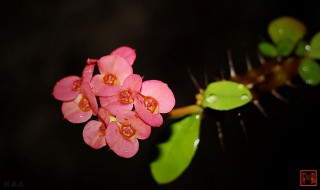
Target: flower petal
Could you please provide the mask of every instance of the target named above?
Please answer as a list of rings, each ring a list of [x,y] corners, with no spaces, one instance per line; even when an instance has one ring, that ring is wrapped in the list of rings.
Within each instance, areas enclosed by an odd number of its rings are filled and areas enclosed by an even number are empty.
[[[122,124],[127,124],[132,126],[136,131],[136,137],[139,139],[145,139],[149,137],[151,132],[151,126],[147,124],[138,117],[134,111],[124,111],[120,113],[119,113],[116,118]]]
[[[121,86],[112,86],[106,85],[103,81],[103,75],[97,74],[92,78],[91,83],[93,90],[94,94],[98,96],[110,96],[114,95],[119,91],[120,87]]]
[[[85,126],[83,130],[83,138],[86,144],[90,146],[95,149],[99,149],[105,146],[106,144],[106,131],[102,131],[101,130],[101,126],[104,127],[104,124],[100,122],[95,120],[90,120]],[[106,128],[104,129],[106,130]]]
[[[143,121],[149,125],[154,127],[158,127],[162,125],[163,121],[162,115],[160,113],[154,114],[149,110],[145,107],[143,102],[137,98],[135,98],[134,102],[135,110],[138,115]]]
[[[166,113],[170,112],[173,108],[175,104],[175,98],[173,93],[166,83],[161,82],[163,81],[155,80],[147,80],[149,81],[145,81],[142,83],[141,94],[142,94],[146,96],[150,96],[154,98],[158,101],[159,105],[159,112],[162,113]]]
[[[84,97],[88,99],[89,103],[94,115],[97,115],[98,111],[98,104],[95,96],[89,83],[88,82],[84,82],[83,84],[82,82],[81,92]]]
[[[111,55],[118,55],[126,59],[130,64],[130,65],[134,65],[133,64],[136,58],[136,54],[134,49],[130,47],[126,46],[123,46],[118,48],[113,51],[112,51]]]
[[[64,102],[61,109],[65,119],[72,123],[82,123],[87,121],[91,118],[92,114],[92,110],[87,111],[83,111],[79,108],[78,104],[74,101],[70,101],[68,102]],[[78,97],[81,96],[79,93]]]
[[[94,70],[94,65],[86,65],[82,73],[82,76],[83,82],[90,82],[92,78]]]
[[[101,107],[100,109],[99,107],[98,116],[99,120],[107,126],[108,126],[109,122],[110,124],[110,119],[109,114],[107,110],[105,108]]]
[[[118,100],[118,96],[116,95],[109,97],[100,97],[100,103],[103,108],[107,109],[110,114],[114,116],[115,116],[120,112],[128,110],[132,110],[133,106],[133,103],[124,104],[119,101]]]
[[[135,93],[140,92],[142,83],[142,78],[141,76],[136,74],[131,74],[133,75],[130,75],[125,79],[123,84],[121,88],[122,89],[131,89],[131,91]]]
[[[108,125],[107,130],[106,137],[107,143],[112,150],[118,155],[125,158],[130,158],[134,156],[138,151],[139,147],[139,143],[137,139],[133,137],[133,139],[126,139],[120,134],[120,130],[118,125],[114,122],[112,122]]]
[[[125,78],[133,73],[133,71],[132,67],[127,60],[123,58],[118,55],[108,55],[99,59],[98,63],[98,67],[100,72],[102,75],[111,74],[115,75],[117,77],[119,84],[117,85],[122,85]]]
[[[55,85],[53,91],[53,95],[55,99],[62,101],[69,101],[75,99],[78,94],[79,94],[80,90],[73,90],[73,86],[75,81],[79,81],[80,82],[81,78],[77,76],[68,76],[59,80]],[[80,84],[82,83],[78,83]]]

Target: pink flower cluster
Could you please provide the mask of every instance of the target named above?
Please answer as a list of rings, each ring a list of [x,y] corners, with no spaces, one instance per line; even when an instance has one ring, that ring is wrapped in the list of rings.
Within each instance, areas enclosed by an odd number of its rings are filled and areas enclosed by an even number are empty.
[[[62,102],[62,113],[65,119],[72,123],[82,123],[87,122],[83,130],[83,136],[85,143],[95,149],[99,149],[107,145],[118,155],[125,158],[133,157],[137,152],[139,148],[139,144],[138,139],[145,139],[149,137],[151,132],[151,127],[158,127],[162,125],[163,121],[162,114],[170,112],[173,108],[175,104],[175,99],[173,93],[166,83],[156,80],[149,80],[143,81],[143,77],[133,73],[132,66],[136,58],[135,50],[127,46],[123,46],[116,49],[109,54],[98,59],[88,59],[81,76],[68,76],[63,78],[56,83],[53,90],[53,94],[54,98]],[[98,68],[99,72],[93,73],[96,65]],[[91,119],[94,115],[95,119]]]

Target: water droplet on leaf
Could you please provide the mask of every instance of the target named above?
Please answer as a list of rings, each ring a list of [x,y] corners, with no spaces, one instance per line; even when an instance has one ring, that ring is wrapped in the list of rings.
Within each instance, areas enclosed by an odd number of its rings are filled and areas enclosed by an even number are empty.
[[[211,94],[206,97],[206,101],[210,104],[214,104],[218,99],[218,97],[216,95],[212,94]]]
[[[239,84],[238,87],[239,90],[242,90],[246,87],[242,84]]]
[[[198,148],[197,147],[200,141],[200,139],[196,139],[194,142],[194,148]]]
[[[247,101],[249,99],[248,95],[244,94],[242,95],[240,96],[242,97],[240,97],[242,101]]]

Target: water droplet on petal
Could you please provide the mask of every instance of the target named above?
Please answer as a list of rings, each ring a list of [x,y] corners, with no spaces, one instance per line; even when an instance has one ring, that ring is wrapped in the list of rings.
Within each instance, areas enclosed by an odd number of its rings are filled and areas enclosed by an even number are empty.
[[[248,95],[244,94],[242,95],[240,96],[242,97],[240,97],[242,101],[247,101],[249,99]]]
[[[124,150],[125,154],[126,153],[130,152],[128,150]]]
[[[84,116],[82,114],[78,117],[83,118]]]
[[[218,99],[218,97],[216,95],[212,94],[211,94],[206,97],[206,101],[210,104],[214,104]]]

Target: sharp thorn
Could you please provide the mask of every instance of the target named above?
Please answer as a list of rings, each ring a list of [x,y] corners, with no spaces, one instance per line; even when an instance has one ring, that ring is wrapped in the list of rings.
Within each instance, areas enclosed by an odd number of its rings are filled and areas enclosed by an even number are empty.
[[[259,61],[263,66],[266,62],[265,58],[259,53],[257,53]]]
[[[297,85],[293,84],[289,79],[287,82],[286,80],[286,85],[293,88],[297,88]]]
[[[240,122],[240,124],[243,132],[246,138],[247,139],[248,139],[247,132],[247,130],[243,119],[241,117]]]
[[[199,91],[200,92],[204,89],[201,87],[196,79],[189,68],[187,68],[188,73],[190,78],[191,78],[192,81],[195,86]]]
[[[250,71],[253,69],[251,62],[247,53],[246,53],[245,57],[246,61],[247,70]]]
[[[233,78],[237,75],[236,74],[233,62],[232,59],[231,52],[228,48],[227,54],[228,56],[228,60],[230,72],[230,77]]]
[[[286,99],[280,94],[275,90],[273,90],[271,91],[272,95],[273,95],[280,100],[288,104],[290,102]]]
[[[226,153],[223,139],[222,127],[221,129],[221,124],[218,120],[216,123],[218,134],[219,141],[220,145],[223,155],[225,155],[225,151]]]
[[[265,117],[268,118],[268,116],[266,112],[257,99],[253,100],[253,103]]]

